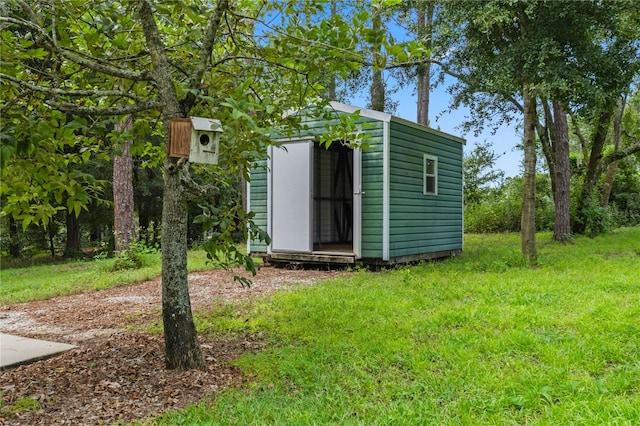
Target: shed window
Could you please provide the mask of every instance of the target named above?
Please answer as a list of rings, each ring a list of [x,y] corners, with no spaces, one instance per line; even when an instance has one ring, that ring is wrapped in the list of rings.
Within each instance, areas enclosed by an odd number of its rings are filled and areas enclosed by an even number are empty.
[[[438,161],[437,157],[425,154],[424,153],[423,160],[423,193],[426,195],[437,195],[438,165]]]

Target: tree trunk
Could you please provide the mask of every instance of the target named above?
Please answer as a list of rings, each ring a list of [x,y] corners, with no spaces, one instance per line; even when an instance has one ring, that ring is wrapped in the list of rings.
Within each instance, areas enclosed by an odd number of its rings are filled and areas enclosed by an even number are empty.
[[[556,191],[555,184],[555,170],[556,166],[555,153],[555,132],[553,114],[547,100],[542,98],[541,101],[544,111],[544,126],[540,125],[540,121],[536,120],[536,128],[543,154],[545,158],[551,180],[551,187],[555,202]]]
[[[613,132],[612,136],[614,145],[614,152],[618,152],[621,148],[622,134],[622,121],[625,105],[625,101],[622,97],[618,102],[613,122]],[[602,206],[607,207],[609,202],[616,173],[617,173],[618,161],[613,161],[608,165],[602,191]]]
[[[241,171],[240,174],[239,178],[240,194],[240,201],[242,208],[243,211],[248,211],[248,199],[247,182],[245,179],[244,175]]]
[[[54,228],[52,223],[49,223],[49,225],[47,228],[47,234],[49,246],[50,254],[51,252],[51,257],[55,258],[56,254],[55,249],[54,237],[55,238],[54,232]]]
[[[73,212],[67,211],[66,214],[66,244],[65,257],[76,257],[81,251],[81,240],[80,227],[79,220]]]
[[[120,147],[120,153],[115,155],[113,159],[113,183],[115,251],[127,250],[136,237],[134,209],[133,174],[133,164],[130,149],[131,145],[131,141],[127,139]],[[132,117],[128,116],[125,120],[116,124],[115,128],[116,132],[130,131],[132,124]]]
[[[162,304],[165,344],[165,362],[168,369],[186,370],[191,369],[204,369],[205,365],[198,342],[192,314],[187,278],[187,225],[188,209],[186,196],[182,187],[176,162],[167,156],[165,162],[162,227]]]
[[[9,241],[8,248],[10,256],[14,258],[19,258],[21,254],[20,233],[18,223],[11,214],[8,217],[9,237],[10,235]]]
[[[150,221],[149,216],[146,212],[146,209],[142,206],[138,204],[138,219],[139,223],[140,239],[143,240],[146,245],[149,245],[151,241],[150,230]]]
[[[536,197],[536,144],[535,133],[536,105],[535,98],[531,94],[528,87],[523,87],[524,115],[524,180],[522,210],[521,223],[521,234],[522,256],[529,264],[535,264],[537,260],[536,243],[535,205]]]
[[[382,74],[382,68],[380,67],[381,47],[380,43],[376,43],[373,47],[373,56],[374,58],[373,63],[372,80],[370,92],[371,104],[371,109],[378,111],[384,111],[385,105],[385,89]],[[372,19],[372,29],[375,34],[381,31],[381,19],[379,11],[374,11]]]
[[[573,126],[573,131],[574,135],[578,137],[580,148],[582,154],[582,158],[585,164],[589,162],[589,152],[587,146],[587,140],[583,134],[580,128],[580,124],[578,120],[573,113],[569,113]]]
[[[592,146],[588,161],[584,180],[578,201],[577,214],[577,220],[575,226],[576,233],[585,233],[587,222],[587,214],[586,210],[592,205],[593,201],[594,189],[600,173],[600,164],[610,121],[613,114],[612,108],[605,106],[598,118],[592,138]]]
[[[567,115],[560,101],[553,100],[554,128],[555,174],[554,197],[555,207],[554,240],[564,242],[568,240],[571,234],[570,217],[570,169],[569,146],[569,133],[567,119]]]
[[[430,79],[431,81],[431,63],[427,62],[418,66],[417,71],[417,123],[425,126],[429,126]],[[431,49],[433,29],[433,20],[435,7],[435,3],[430,3],[424,7],[419,7],[417,20],[418,28],[418,37],[421,39],[426,39],[426,48]]]
[[[384,111],[385,101],[385,94],[384,83],[382,77],[382,70],[377,69],[373,71],[371,90],[371,109],[378,111]]]
[[[187,202],[181,183],[177,159],[169,157],[170,137],[170,121],[174,118],[186,117],[187,111],[182,110],[172,76],[172,68],[166,55],[166,48],[163,43],[158,30],[151,5],[148,1],[138,1],[139,16],[153,63],[153,76],[157,86],[158,96],[162,105],[162,116],[164,127],[166,153],[164,165],[164,186],[162,220],[162,298],[165,345],[165,363],[167,368],[183,370],[194,369],[204,369],[205,365],[199,345],[193,320],[187,278]],[[228,3],[221,0],[217,4],[217,8],[228,9]]]

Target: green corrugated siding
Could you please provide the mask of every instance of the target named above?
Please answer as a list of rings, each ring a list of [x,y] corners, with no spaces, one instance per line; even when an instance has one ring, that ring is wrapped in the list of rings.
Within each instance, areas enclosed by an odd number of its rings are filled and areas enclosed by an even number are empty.
[[[462,248],[462,144],[439,135],[429,133],[416,128],[392,121],[390,127],[391,140],[390,149],[390,195],[389,252],[390,258]],[[438,195],[423,195],[423,153],[438,157]]]
[[[266,171],[267,159],[261,161],[251,169],[250,194],[250,211],[255,212],[254,221],[262,230],[267,231],[267,169]],[[252,253],[267,252],[267,247],[264,242],[252,241],[250,248]]]
[[[362,151],[362,189],[363,193],[362,198],[361,247],[361,257],[378,259],[382,257],[383,201],[383,122],[377,121],[371,121],[375,127],[366,130],[371,136],[368,141],[370,148]]]

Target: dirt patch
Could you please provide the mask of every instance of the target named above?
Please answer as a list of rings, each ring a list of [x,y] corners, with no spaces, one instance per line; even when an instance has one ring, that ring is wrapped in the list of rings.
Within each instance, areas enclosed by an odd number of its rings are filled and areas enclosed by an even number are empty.
[[[0,372],[0,423],[15,425],[54,424],[96,424],[131,421],[173,409],[181,408],[204,398],[214,397],[220,389],[241,384],[244,379],[240,371],[229,365],[228,361],[237,358],[242,352],[259,350],[263,346],[258,336],[246,336],[232,340],[199,339],[207,365],[206,371],[175,372],[164,370],[163,337],[130,330],[161,320],[161,281],[156,280],[89,293],[0,307],[0,331],[7,333],[74,344],[77,348],[53,358]],[[193,311],[207,311],[222,301],[246,301],[272,294],[276,291],[297,286],[311,284],[340,273],[314,270],[290,270],[267,267],[260,270],[248,290],[232,280],[234,273],[222,271],[197,272],[188,276]],[[18,408],[26,402],[28,406],[40,408],[22,411]]]

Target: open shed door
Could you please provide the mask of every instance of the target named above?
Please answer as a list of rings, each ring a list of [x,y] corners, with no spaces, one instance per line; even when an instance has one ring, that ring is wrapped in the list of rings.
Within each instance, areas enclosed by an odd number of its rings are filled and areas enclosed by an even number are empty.
[[[273,149],[271,161],[272,191],[272,251],[287,251],[306,252],[310,253],[313,249],[312,212],[313,198],[312,189],[313,141],[301,141],[282,144],[287,150],[277,148]]]

